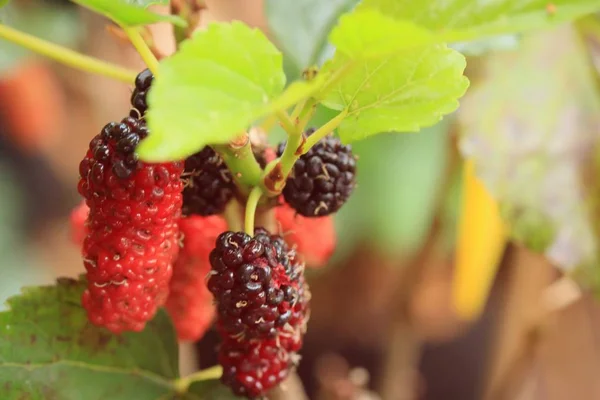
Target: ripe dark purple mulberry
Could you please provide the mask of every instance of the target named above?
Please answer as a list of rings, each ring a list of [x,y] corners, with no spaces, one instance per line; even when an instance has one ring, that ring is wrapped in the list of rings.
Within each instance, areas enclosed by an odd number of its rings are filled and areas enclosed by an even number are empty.
[[[355,187],[356,161],[349,145],[343,145],[337,137],[328,136],[317,143],[306,153],[297,160],[283,190],[283,195],[286,202],[300,214],[306,217],[319,217],[329,215],[338,211],[351,195]],[[278,149],[278,155],[282,156],[286,143],[281,143]],[[309,136],[315,130],[306,131]]]
[[[147,100],[147,95],[152,83],[154,77],[152,73],[149,69],[145,69],[138,74],[135,81],[135,88],[131,96],[131,104],[133,108],[130,113],[130,117],[140,118],[144,116],[146,111],[148,107]]]
[[[218,237],[215,248],[209,256],[212,268],[208,286],[215,297],[218,313],[217,330],[221,336],[220,359],[224,369],[223,382],[232,388],[234,392],[252,398],[258,397],[284,379],[297,359],[296,352],[300,350],[307,323],[310,293],[304,278],[304,265],[299,262],[294,251],[288,248],[283,238],[278,235],[270,235],[265,229],[257,228],[254,238],[242,232],[225,232]]]
[[[185,172],[186,186],[183,193],[184,202],[183,207],[183,215],[195,215],[207,216],[222,213],[234,194],[234,183],[231,174],[223,160],[214,150],[207,146],[202,150],[186,159],[185,164]]]

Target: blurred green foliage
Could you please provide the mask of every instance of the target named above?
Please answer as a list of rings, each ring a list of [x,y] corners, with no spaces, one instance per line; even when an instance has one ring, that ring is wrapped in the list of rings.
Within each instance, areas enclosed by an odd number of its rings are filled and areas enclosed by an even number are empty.
[[[337,22],[340,15],[351,9],[357,4],[359,0],[330,0],[326,1],[318,0],[265,0],[265,11],[270,29],[276,37],[277,43],[283,52],[288,82],[299,77],[303,69],[315,65],[320,65],[333,52],[326,39],[330,31]]]
[[[67,47],[74,47],[78,45],[81,37],[83,37],[83,29],[77,11],[69,7],[45,6],[38,4],[17,6],[15,1],[2,9],[2,22],[18,30]],[[15,67],[22,58],[33,55],[30,51],[22,47],[5,41],[0,41],[0,73]]]

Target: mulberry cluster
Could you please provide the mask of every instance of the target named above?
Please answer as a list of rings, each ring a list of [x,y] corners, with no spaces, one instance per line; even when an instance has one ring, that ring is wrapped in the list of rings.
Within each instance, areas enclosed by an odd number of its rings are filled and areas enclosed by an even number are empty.
[[[282,196],[286,203],[278,206],[275,213],[285,238],[258,227],[252,236],[242,232],[226,231],[226,224],[220,215],[232,199],[245,200],[246,192],[236,189],[233,177],[223,160],[212,148],[207,147],[183,161],[151,164],[139,161],[134,150],[149,133],[144,119],[148,109],[147,96],[155,77],[147,68],[137,76],[131,99],[132,109],[129,116],[118,122],[111,122],[91,141],[87,152],[79,167],[80,176],[78,190],[85,200],[73,213],[71,219],[73,240],[82,245],[88,285],[81,300],[91,322],[117,333],[125,331],[141,331],[160,306],[165,306],[173,319],[179,339],[196,341],[205,333],[216,315],[216,329],[222,339],[218,356],[223,369],[222,382],[230,387],[234,393],[252,399],[262,397],[287,377],[298,361],[309,313],[310,291],[304,277],[305,262],[317,267],[325,264],[335,248],[335,236],[331,217],[348,199],[355,187],[356,160],[350,149],[333,136],[322,139],[297,160],[283,190]],[[262,168],[284,151],[284,143],[276,150],[267,144],[264,136],[253,143],[254,156]]]
[[[168,285],[172,272],[172,263],[179,250],[178,241],[179,232],[177,223],[181,213],[183,187],[180,178],[183,171],[183,162],[148,164],[139,161],[134,152],[137,145],[148,133],[144,121],[128,117],[118,123],[114,122],[106,125],[100,134],[92,139],[87,154],[80,164],[79,193],[84,197],[89,208],[87,227],[88,231],[83,244],[84,265],[87,272],[88,287],[81,300],[92,323],[103,326],[116,333],[127,330],[140,331],[154,315],[158,307],[165,303],[168,293]]]
[[[224,370],[222,381],[232,388],[234,393],[252,398],[260,396],[284,379],[297,359],[297,352],[301,347],[308,316],[309,289],[304,279],[304,265],[299,262],[294,251],[290,250],[281,236],[271,235],[264,229],[257,228],[254,238],[242,232],[226,232],[220,235],[210,255],[212,273],[207,286],[216,298],[218,314],[217,328],[223,339],[219,352],[219,358]]]

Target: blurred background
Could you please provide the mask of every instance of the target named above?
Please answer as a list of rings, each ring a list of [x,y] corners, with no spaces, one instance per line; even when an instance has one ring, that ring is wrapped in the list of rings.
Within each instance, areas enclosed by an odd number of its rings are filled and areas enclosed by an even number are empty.
[[[458,113],[418,134],[383,134],[354,145],[359,158],[359,188],[336,218],[339,246],[330,265],[309,271],[313,294],[311,319],[299,373],[309,398],[323,400],[413,400],[535,400],[600,399],[600,308],[591,295],[582,294],[561,279],[560,271],[578,267],[585,282],[595,283],[596,227],[593,208],[584,207],[595,194],[599,109],[598,53],[600,45],[596,18],[589,18],[580,23],[524,38],[513,36],[459,46],[469,57],[468,75],[473,84]],[[22,286],[51,283],[57,276],[76,276],[83,272],[78,248],[70,241],[69,213],[80,201],[76,188],[78,165],[91,139],[107,121],[120,119],[128,110],[131,87],[108,79],[77,72],[0,41],[0,300],[18,292]],[[462,321],[451,308],[451,287],[462,181],[461,152],[474,159],[481,177],[501,204],[504,217],[513,223],[513,242],[506,246],[485,312],[477,321]],[[8,11],[13,26],[40,37],[110,61],[142,70],[143,65],[133,49],[107,30],[107,21],[64,0],[16,0]],[[267,23],[262,0],[213,0],[202,21],[240,19],[271,34],[279,29],[277,23]],[[184,369],[215,365],[216,335],[211,331],[198,344],[182,347]],[[167,55],[173,48],[169,26],[153,27],[157,46]],[[289,58],[285,66],[292,79],[301,72]],[[326,120],[329,111],[319,110],[313,124]],[[276,130],[271,136],[274,143],[283,136]]]

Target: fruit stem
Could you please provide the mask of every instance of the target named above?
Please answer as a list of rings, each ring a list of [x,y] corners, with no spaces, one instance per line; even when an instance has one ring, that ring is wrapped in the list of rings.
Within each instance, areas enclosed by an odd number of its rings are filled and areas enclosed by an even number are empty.
[[[254,227],[255,215],[258,203],[263,193],[261,186],[255,186],[251,191],[247,201],[245,213],[245,226],[244,224],[245,231],[249,236],[254,236]]]
[[[299,130],[293,134],[294,135],[290,134],[283,153],[280,159],[281,168],[280,173],[285,177],[287,177],[291,171],[296,161],[301,153],[299,151],[305,140],[303,133]]]
[[[271,196],[276,195],[282,190],[285,180],[291,171],[295,162],[300,154],[299,150],[302,145],[304,140],[304,136],[298,126],[288,115],[285,111],[278,111],[277,116],[288,135],[288,139],[283,153],[281,157],[268,165],[265,169],[267,171],[263,182],[263,186],[265,193]],[[306,101],[303,104],[297,105],[292,114],[300,114],[305,107]]]
[[[306,154],[310,149],[313,146],[320,140],[322,139],[338,127],[348,114],[348,109],[344,109],[335,117],[319,128],[307,138],[301,150],[301,154]]]
[[[178,378],[173,381],[173,385],[177,393],[182,394],[186,393],[191,385],[195,382],[207,380],[211,380],[220,378],[222,374],[222,366],[215,366],[210,368],[195,372],[185,377]]]
[[[293,110],[291,115],[290,116],[290,120],[295,124],[297,124],[299,116],[304,109],[308,99],[303,100],[305,101],[301,101],[297,103]]]
[[[255,157],[252,151],[250,139],[247,132],[233,141],[229,144],[212,146],[215,151],[221,156],[229,169],[237,186],[241,189],[244,194],[248,193],[252,187],[257,186],[260,182],[262,170]]]
[[[55,60],[61,63],[74,68],[88,72],[102,75],[131,84],[133,83],[136,77],[137,73],[128,69],[85,55],[77,52],[14,29],[0,23],[0,38],[14,43],[34,52]]]
[[[317,103],[317,99],[313,98],[309,98],[306,102],[299,116],[297,124],[298,128],[301,132],[304,132],[307,125],[310,120],[313,116],[316,109]]]
[[[158,75],[158,69],[159,63],[153,52],[151,50],[141,34],[137,27],[131,27],[123,25],[122,28],[129,38],[131,42],[138,52],[148,68],[149,68],[156,78]]]
[[[292,131],[288,133],[288,139],[282,156],[268,164],[265,170],[261,184],[265,194],[271,197],[279,195],[284,186],[287,179],[292,170],[295,163],[301,155],[305,154],[319,141],[338,127],[348,114],[348,110],[344,109],[342,112],[322,126],[307,138],[303,135],[301,130],[297,127]]]

